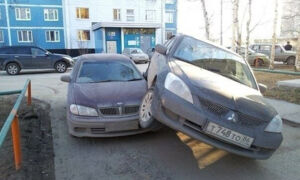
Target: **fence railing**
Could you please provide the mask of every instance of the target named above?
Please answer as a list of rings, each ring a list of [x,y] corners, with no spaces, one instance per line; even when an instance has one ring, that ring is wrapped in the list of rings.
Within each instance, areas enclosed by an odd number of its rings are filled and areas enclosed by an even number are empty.
[[[16,170],[20,169],[21,165],[22,158],[21,155],[20,134],[19,124],[18,115],[18,110],[21,104],[21,102],[27,90],[27,105],[31,105],[32,101],[31,96],[31,80],[28,79],[25,84],[23,89],[19,90],[9,91],[0,91],[0,96],[5,95],[19,94],[19,95],[14,105],[2,127],[0,133],[0,149],[10,128],[11,128],[13,145],[14,158],[15,162],[15,166]]]

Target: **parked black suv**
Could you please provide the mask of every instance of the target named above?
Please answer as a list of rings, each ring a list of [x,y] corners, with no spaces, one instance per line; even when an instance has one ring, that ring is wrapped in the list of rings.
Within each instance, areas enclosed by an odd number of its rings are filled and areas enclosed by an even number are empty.
[[[7,46],[0,48],[0,71],[5,70],[10,75],[15,75],[19,73],[23,69],[50,69],[54,68],[57,72],[62,73],[66,71],[68,67],[74,66],[74,61],[70,56],[61,54],[55,54],[41,48],[34,46]]]

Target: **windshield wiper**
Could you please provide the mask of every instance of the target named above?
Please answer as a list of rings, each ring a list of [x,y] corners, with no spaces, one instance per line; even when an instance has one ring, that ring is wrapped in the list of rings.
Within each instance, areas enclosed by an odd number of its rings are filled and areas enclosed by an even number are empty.
[[[138,81],[143,79],[141,78],[135,78],[127,80],[128,81]]]

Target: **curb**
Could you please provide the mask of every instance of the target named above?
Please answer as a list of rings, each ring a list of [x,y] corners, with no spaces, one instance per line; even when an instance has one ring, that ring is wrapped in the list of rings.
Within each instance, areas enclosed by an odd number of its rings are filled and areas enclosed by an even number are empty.
[[[289,120],[285,118],[282,118],[283,121],[287,124],[293,127],[300,127],[300,123],[294,122],[296,121]]]
[[[296,75],[300,76],[300,72],[285,71],[283,70],[276,70],[264,69],[256,68],[252,68],[254,71],[258,71],[271,73],[284,74],[292,75]]]

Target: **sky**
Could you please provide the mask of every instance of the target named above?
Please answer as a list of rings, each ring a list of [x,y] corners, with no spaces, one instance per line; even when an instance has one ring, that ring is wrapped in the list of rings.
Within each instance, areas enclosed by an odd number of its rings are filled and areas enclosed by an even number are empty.
[[[205,37],[204,20],[203,16],[202,7],[199,0],[178,0],[178,33],[182,33],[204,39]],[[252,22],[250,25],[250,29],[256,24],[258,24],[251,34],[249,40],[253,42],[254,39],[268,39],[272,38],[275,0],[252,0]],[[211,38],[218,42],[219,42],[220,38],[220,23],[221,19],[220,12],[220,5],[221,0],[205,0],[209,17],[211,17],[211,25],[210,30]],[[223,0],[223,41],[225,46],[231,46],[232,28],[232,11],[231,0]],[[239,18],[240,24],[241,22],[243,40],[244,42],[246,35],[246,23],[248,19],[248,8],[247,6],[248,0],[240,0]],[[279,0],[279,12],[277,29],[277,33],[279,36],[280,32],[281,0]]]

